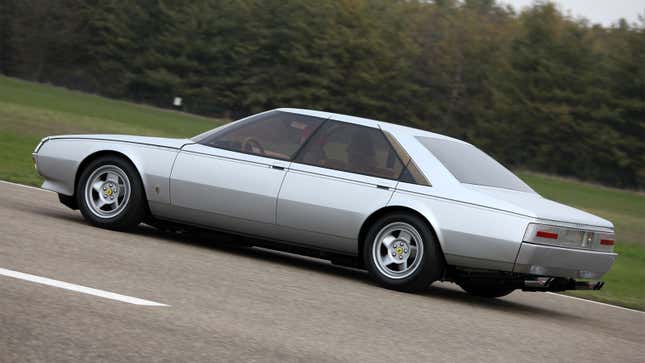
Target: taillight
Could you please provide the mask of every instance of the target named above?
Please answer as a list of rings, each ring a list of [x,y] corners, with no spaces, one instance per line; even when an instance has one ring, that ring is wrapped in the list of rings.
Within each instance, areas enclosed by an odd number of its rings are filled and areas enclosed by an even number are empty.
[[[606,252],[612,252],[615,240],[613,232],[605,231],[586,230],[569,227],[532,223],[530,223],[526,229],[523,241],[539,244],[553,245],[563,247],[590,249]]]
[[[558,239],[558,234],[544,231],[537,231],[536,234],[537,237],[551,239]]]

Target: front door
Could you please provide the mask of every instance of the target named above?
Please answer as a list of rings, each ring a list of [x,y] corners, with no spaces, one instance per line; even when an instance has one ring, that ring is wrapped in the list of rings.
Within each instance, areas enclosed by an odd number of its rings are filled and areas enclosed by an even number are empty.
[[[176,218],[207,226],[255,235],[269,234],[275,225],[276,199],[290,161],[312,130],[322,123],[322,119],[278,111],[271,111],[237,122],[194,144],[185,146],[178,155],[171,174],[171,201]]]

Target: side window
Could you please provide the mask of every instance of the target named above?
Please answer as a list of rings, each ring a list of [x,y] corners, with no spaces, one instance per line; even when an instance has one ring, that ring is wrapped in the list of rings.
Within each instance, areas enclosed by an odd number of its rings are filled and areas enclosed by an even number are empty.
[[[327,121],[314,135],[304,148],[295,161],[306,164],[390,179],[398,179],[403,169],[403,164],[380,130],[363,126],[333,121]]]
[[[386,131],[383,132],[389,142],[392,146],[399,157],[406,165],[403,171],[400,176],[399,181],[408,183],[421,185],[428,186],[432,186],[430,182],[427,180],[414,161],[410,157],[409,155],[393,135]]]
[[[324,120],[320,118],[278,111],[277,110],[250,117],[205,138],[199,142],[207,146],[284,160],[291,160],[297,151],[313,132]]]
[[[431,184],[425,177],[414,162],[414,161],[410,159],[406,167],[401,175],[399,179],[402,182],[427,186],[432,186]]]

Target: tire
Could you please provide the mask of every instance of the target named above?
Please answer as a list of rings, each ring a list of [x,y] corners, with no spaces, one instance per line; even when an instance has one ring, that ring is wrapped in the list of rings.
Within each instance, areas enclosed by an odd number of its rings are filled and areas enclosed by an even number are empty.
[[[76,196],[78,206],[84,218],[94,226],[115,230],[126,230],[135,227],[144,219],[147,210],[143,186],[138,172],[130,162],[120,157],[114,156],[104,156],[91,161],[82,171],[76,186]]]
[[[372,278],[381,285],[387,288],[407,292],[417,292],[427,289],[431,283],[441,278],[445,265],[442,253],[433,232],[425,221],[418,217],[407,213],[391,213],[377,220],[369,229],[365,237],[363,253],[363,260]],[[407,232],[408,236],[402,232]]]
[[[487,298],[497,298],[505,296],[513,292],[516,289],[502,286],[496,286],[477,284],[470,283],[466,282],[463,282],[458,285],[470,295]]]

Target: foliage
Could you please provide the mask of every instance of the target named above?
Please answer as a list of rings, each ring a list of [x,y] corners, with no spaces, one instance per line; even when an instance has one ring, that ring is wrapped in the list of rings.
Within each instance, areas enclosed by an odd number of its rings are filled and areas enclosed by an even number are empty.
[[[0,73],[169,108],[173,96],[183,96],[187,112],[233,118],[276,107],[304,107],[359,115],[423,128],[469,140],[509,166],[571,176],[621,187],[644,188],[645,179],[645,19],[633,25],[621,20],[609,28],[591,24],[583,19],[570,19],[549,2],[540,1],[518,13],[494,0],[433,1],[411,0],[237,0],[166,1],[162,0],[5,0],[0,7]]]

